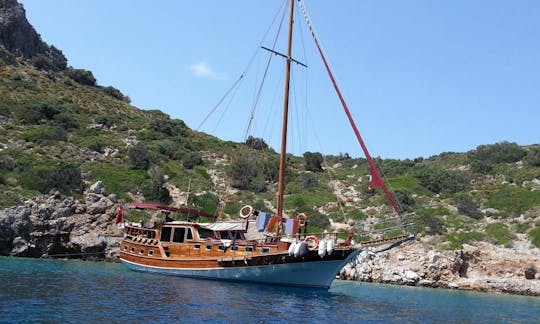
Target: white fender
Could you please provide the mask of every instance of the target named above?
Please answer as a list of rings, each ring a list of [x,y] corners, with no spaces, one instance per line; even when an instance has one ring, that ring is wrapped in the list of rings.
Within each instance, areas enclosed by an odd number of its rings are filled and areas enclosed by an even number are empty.
[[[319,243],[318,250],[318,254],[321,258],[325,258],[324,257],[326,253],[327,245],[327,241],[326,239],[322,239]]]
[[[290,245],[288,251],[289,256],[291,256],[295,254],[295,249],[297,244],[296,240],[293,240]]]
[[[231,246],[232,240],[228,239],[222,239],[220,240],[224,247],[226,247],[226,248]]]
[[[332,254],[334,247],[334,241],[331,239],[330,238],[327,242],[326,247],[326,251],[328,255]]]
[[[308,247],[307,243],[305,242],[301,242],[297,244],[296,244],[294,256],[297,257],[302,257],[307,253]]]

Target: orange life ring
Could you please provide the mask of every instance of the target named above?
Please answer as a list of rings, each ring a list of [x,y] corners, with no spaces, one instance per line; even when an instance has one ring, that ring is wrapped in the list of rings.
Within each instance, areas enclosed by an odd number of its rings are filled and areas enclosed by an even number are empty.
[[[305,226],[307,219],[307,215],[304,213],[299,213],[296,218],[298,222],[298,225],[301,227]]]
[[[310,235],[306,237],[304,241],[306,242],[308,246],[308,250],[313,251],[317,249],[319,245],[319,239],[316,237],[318,236]]]
[[[239,212],[239,216],[244,219],[249,217],[249,216],[253,215],[253,211],[254,211],[253,207],[249,205],[246,205],[242,207]],[[247,210],[247,214],[246,212]]]

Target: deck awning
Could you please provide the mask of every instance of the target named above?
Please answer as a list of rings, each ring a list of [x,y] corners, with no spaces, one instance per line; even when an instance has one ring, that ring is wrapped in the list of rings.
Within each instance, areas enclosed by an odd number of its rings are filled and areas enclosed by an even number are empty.
[[[218,223],[214,223],[198,224],[203,228],[204,228],[215,231],[244,231],[245,229],[245,225],[244,223],[236,222],[220,222]]]

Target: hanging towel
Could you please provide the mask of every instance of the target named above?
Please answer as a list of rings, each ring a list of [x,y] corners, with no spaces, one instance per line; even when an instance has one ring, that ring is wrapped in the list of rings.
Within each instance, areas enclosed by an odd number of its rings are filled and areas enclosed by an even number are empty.
[[[265,229],[269,221],[270,217],[270,215],[262,212],[259,212],[256,219],[256,227],[258,231],[259,232],[263,232]]]
[[[287,235],[291,235],[296,234],[298,224],[297,223],[299,222],[295,219],[286,219],[285,222],[285,234]]]

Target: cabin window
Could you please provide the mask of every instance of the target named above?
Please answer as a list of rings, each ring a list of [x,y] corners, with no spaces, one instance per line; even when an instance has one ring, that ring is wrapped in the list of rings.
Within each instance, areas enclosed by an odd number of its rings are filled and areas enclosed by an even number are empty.
[[[231,251],[235,252],[238,251],[238,246],[234,245],[236,246],[232,246],[231,249]]]
[[[174,243],[183,243],[184,241],[185,232],[186,228],[180,227],[178,227],[174,229],[173,240]]]
[[[268,253],[270,250],[270,248],[268,247],[262,247],[261,252],[266,253]]]
[[[187,228],[186,240],[193,240],[193,235],[192,230],[191,228]]]
[[[198,228],[197,231],[198,231],[199,239],[213,238],[214,236],[214,232],[211,230],[203,228]]]
[[[253,247],[251,246],[246,246],[245,249],[246,252],[253,252]]]
[[[141,249],[139,253],[141,255],[145,254],[144,253],[144,249]]]
[[[239,231],[222,231],[221,233],[220,231],[221,237],[222,239],[239,240],[243,240],[245,239],[243,233]]]
[[[206,249],[207,251],[211,251],[213,246],[211,244],[207,244],[209,245],[206,245]]]
[[[161,233],[161,237],[160,241],[169,242],[171,237],[172,228],[170,227],[162,227]]]
[[[195,244],[194,246],[194,250],[200,250],[200,244]]]
[[[152,250],[148,251],[148,256],[153,256],[154,252],[155,251]]]
[[[219,247],[218,245],[218,249],[220,252],[224,252],[225,250],[225,246],[221,245]]]

